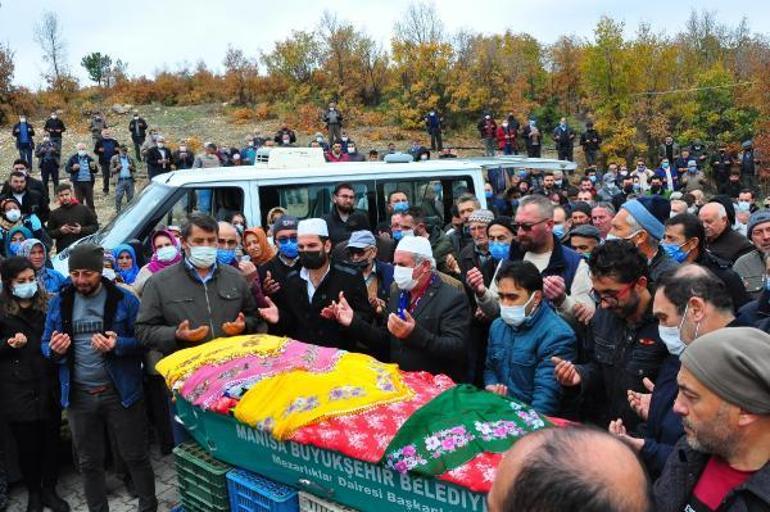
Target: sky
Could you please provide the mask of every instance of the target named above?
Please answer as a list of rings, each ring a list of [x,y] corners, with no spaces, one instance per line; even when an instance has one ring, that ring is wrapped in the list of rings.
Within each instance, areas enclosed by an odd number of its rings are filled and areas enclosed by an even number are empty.
[[[242,49],[247,55],[256,56],[271,49],[275,41],[285,39],[294,30],[313,30],[325,8],[354,24],[388,48],[394,23],[403,15],[412,0],[339,0],[332,2],[295,0],[0,0],[0,42],[8,44],[16,55],[15,84],[37,89],[43,86],[41,75],[47,67],[33,38],[33,27],[44,11],[50,10],[58,14],[67,46],[67,63],[82,83],[88,83],[87,75],[79,62],[84,55],[97,51],[128,63],[128,75],[151,75],[160,70],[174,70],[185,64],[193,67],[201,58],[212,70],[219,71],[228,45]],[[762,2],[743,0],[710,0],[675,2],[668,0],[647,0],[640,2],[597,0],[435,0],[434,4],[449,33],[463,29],[481,33],[526,32],[545,43],[551,43],[563,34],[590,38],[599,16],[606,15],[625,22],[628,36],[632,34],[641,21],[648,22],[656,31],[672,34],[682,27],[693,8],[715,12],[719,21],[731,27],[747,16],[753,32],[770,32],[770,9],[761,8]]]

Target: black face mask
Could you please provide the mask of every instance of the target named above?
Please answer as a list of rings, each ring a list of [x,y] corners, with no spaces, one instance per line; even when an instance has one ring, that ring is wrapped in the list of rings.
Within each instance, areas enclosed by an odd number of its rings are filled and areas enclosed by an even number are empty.
[[[321,268],[326,262],[326,254],[322,251],[299,251],[299,259],[301,266],[311,270],[315,270]]]
[[[358,262],[349,261],[348,264],[361,272],[364,272],[368,266],[370,262],[368,260],[364,259],[365,260],[357,261]]]

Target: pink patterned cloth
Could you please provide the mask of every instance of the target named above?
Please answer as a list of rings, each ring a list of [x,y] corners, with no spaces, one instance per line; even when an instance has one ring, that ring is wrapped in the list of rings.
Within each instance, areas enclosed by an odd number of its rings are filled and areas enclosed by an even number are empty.
[[[239,395],[238,390],[246,390],[259,381],[281,373],[297,370],[305,370],[311,372],[324,372],[332,370],[342,352],[337,349],[312,345],[290,340],[279,353],[264,357],[252,356],[240,357],[224,363],[203,366],[191,374],[186,380],[180,391],[181,395],[194,405],[206,410],[211,410],[223,396]]]
[[[400,428],[414,412],[444,391],[456,385],[451,379],[443,374],[435,376],[427,372],[402,372],[404,381],[415,393],[412,399],[402,402],[379,406],[361,414],[341,416],[298,429],[290,439],[301,444],[308,444],[321,448],[342,453],[347,456],[375,464],[379,462],[385,450]],[[484,452],[465,464],[438,476],[439,479],[482,493],[489,492],[498,466],[502,458],[502,454]]]

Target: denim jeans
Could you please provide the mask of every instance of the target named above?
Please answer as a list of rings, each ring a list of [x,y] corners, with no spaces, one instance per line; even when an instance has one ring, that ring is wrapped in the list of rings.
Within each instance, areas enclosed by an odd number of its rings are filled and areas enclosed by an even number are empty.
[[[26,144],[20,144],[18,147],[20,158],[24,160],[28,163],[31,168],[33,164],[33,147],[31,143]]]
[[[121,211],[122,203],[123,196],[125,195],[127,200],[127,204],[133,199],[134,193],[134,180],[130,178],[126,179],[119,179],[117,182],[115,192],[115,202],[117,214]]]
[[[109,512],[105,479],[105,426],[114,433],[118,449],[125,462],[139,498],[138,512],[156,512],[158,503],[156,498],[154,474],[149,455],[148,428],[144,402],[140,400],[128,408],[124,408],[115,389],[111,387],[100,394],[90,394],[85,390],[73,386],[71,393],[68,415],[74,445],[77,452],[89,512]]]

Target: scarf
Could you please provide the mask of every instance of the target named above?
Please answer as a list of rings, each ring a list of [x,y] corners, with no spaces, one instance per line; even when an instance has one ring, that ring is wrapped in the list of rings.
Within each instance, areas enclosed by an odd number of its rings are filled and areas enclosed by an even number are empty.
[[[19,222],[15,226],[8,230],[7,234],[5,236],[5,256],[10,257],[16,255],[11,253],[10,245],[14,234],[19,232],[23,234],[25,240],[31,239],[34,236],[30,230]]]
[[[151,242],[153,253],[150,261],[147,266],[148,270],[153,274],[179,262],[182,258],[182,250],[180,242],[177,239],[170,231],[164,230],[159,230],[153,234]],[[168,237],[177,250],[177,255],[173,260],[165,262],[161,261],[157,258],[157,250],[155,241],[158,235],[162,235]]]
[[[114,248],[112,253],[116,261],[115,264],[115,270],[118,275],[120,275],[124,283],[129,284],[133,284],[140,269],[137,265],[135,250],[129,244],[121,244]],[[121,269],[118,262],[120,255],[127,252],[132,257],[132,267],[129,269]]]
[[[35,270],[37,281],[46,289],[46,282],[45,280],[48,274],[46,264],[48,260],[48,254],[45,245],[39,240],[35,238],[29,238],[23,241],[16,255],[24,257],[29,259],[32,249],[38,245],[42,247],[45,257],[44,262],[40,269]]]
[[[243,240],[244,252],[246,252],[245,248],[246,242],[246,236],[250,234],[256,237],[261,250],[260,256],[256,259],[251,260],[254,265],[258,266],[262,265],[272,259],[275,254],[275,250],[268,242],[266,234],[262,228],[257,227],[255,228],[250,228],[243,231]]]

